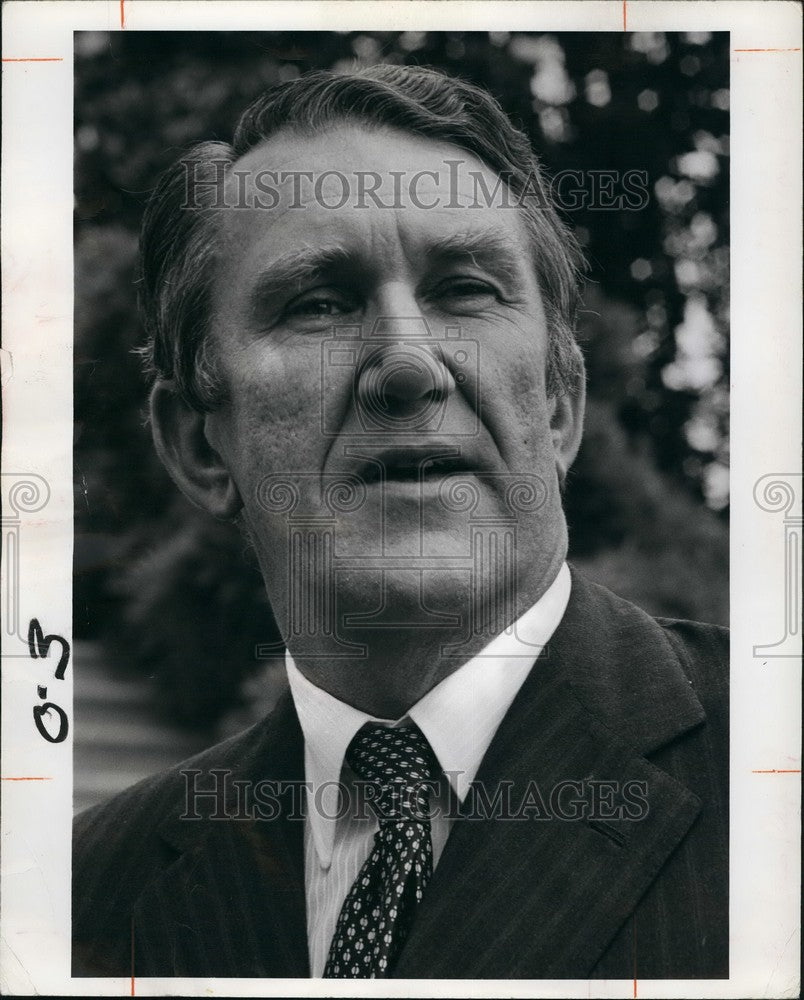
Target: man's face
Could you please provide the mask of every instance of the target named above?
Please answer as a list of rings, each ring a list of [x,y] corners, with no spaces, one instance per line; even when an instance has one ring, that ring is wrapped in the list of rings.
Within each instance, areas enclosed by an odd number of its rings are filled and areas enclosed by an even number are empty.
[[[341,125],[310,137],[284,131],[238,160],[227,187],[227,204],[261,205],[221,211],[223,245],[213,295],[212,338],[228,401],[206,419],[205,434],[225,465],[242,501],[280,626],[288,636],[294,589],[307,586],[302,578],[327,575],[343,613],[369,613],[387,605],[408,616],[424,606],[448,614],[471,592],[481,547],[509,546],[513,525],[516,552],[507,554],[496,585],[510,588],[520,611],[519,589],[538,597],[565,554],[566,534],[557,481],[556,404],[545,394],[548,330],[521,213],[498,195],[488,204],[470,170],[482,175],[492,193],[499,178],[463,149],[398,132]],[[379,176],[378,199],[359,195],[356,176],[362,170]],[[297,541],[313,532],[318,541],[310,548]],[[276,172],[299,173],[278,184]],[[279,196],[266,196],[266,182]]]

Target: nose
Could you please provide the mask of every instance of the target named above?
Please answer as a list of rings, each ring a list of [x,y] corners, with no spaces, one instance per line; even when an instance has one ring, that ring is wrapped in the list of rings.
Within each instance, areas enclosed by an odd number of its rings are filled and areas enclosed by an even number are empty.
[[[440,422],[444,406],[456,387],[452,374],[445,363],[441,345],[420,314],[401,317],[381,317],[376,320],[370,334],[364,342],[361,361],[356,377],[356,396],[361,415],[372,429],[419,431],[435,430]]]

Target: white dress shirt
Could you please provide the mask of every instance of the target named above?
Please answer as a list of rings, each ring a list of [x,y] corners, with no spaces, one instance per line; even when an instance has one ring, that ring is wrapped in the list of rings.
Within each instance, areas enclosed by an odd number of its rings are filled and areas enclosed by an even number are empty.
[[[425,735],[448,779],[431,799],[433,864],[437,865],[452,825],[450,798],[456,794],[462,803],[497,729],[543,647],[547,643],[564,615],[570,592],[570,574],[565,562],[545,594],[510,627],[426,694],[399,720],[377,719],[338,700],[306,679],[286,652],[286,666],[291,692],[305,740],[305,779],[307,783],[307,810],[305,824],[305,881],[309,954],[312,977],[322,976],[333,933],[343,902],[371,850],[378,825],[376,818],[356,815],[356,809],[340,810],[339,782],[352,789],[355,777],[344,760],[347,747],[358,730],[367,722],[398,726],[413,721]]]

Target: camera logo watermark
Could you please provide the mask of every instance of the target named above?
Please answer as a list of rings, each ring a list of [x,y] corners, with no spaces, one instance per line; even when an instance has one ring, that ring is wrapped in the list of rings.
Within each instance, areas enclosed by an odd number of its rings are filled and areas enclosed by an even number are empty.
[[[379,317],[367,335],[362,325],[335,325],[333,337],[322,344],[321,389],[322,433],[328,436],[344,436],[340,394],[331,390],[344,373],[351,377],[352,403],[361,427],[353,436],[363,436],[373,432],[392,431],[396,434],[446,434],[459,437],[474,436],[479,432],[480,410],[480,351],[478,342],[462,337],[460,326],[445,326],[443,338],[436,338],[424,317]],[[453,384],[461,390],[467,405],[461,408],[462,421],[448,419]],[[465,422],[467,413],[472,419],[468,427]],[[405,407],[398,405],[403,396]]]

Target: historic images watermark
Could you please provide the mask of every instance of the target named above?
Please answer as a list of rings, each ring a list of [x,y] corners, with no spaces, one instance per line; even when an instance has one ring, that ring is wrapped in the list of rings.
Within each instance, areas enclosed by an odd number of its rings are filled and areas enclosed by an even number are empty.
[[[768,473],[756,480],[753,493],[755,502],[760,509],[768,513],[782,515],[783,525],[783,634],[776,642],[754,645],[753,654],[756,659],[801,657],[802,569],[802,473]]]
[[[185,198],[181,207],[186,210],[214,209],[269,210],[281,205],[289,210],[303,210],[313,205],[329,210],[377,208],[395,210],[409,206],[421,210],[446,209],[516,208],[543,209],[549,206],[563,210],[640,211],[648,205],[650,197],[648,171],[633,169],[561,170],[548,179],[534,173],[514,185],[512,175],[502,171],[492,183],[484,172],[471,168],[464,159],[444,159],[445,172],[431,170],[357,171],[330,169],[321,172],[265,169],[258,171],[239,169],[226,158],[214,158],[201,164],[191,159],[181,161],[185,174]]]
[[[50,483],[42,476],[33,472],[18,473],[2,472],[2,536],[4,592],[3,597],[3,624],[2,633],[4,641],[15,638],[27,644],[24,652],[10,653],[3,649],[3,657],[28,657],[28,622],[22,621],[20,612],[21,598],[22,551],[21,534],[25,519],[31,515],[39,513],[49,502],[51,495]]]
[[[406,815],[421,821],[466,819],[472,821],[501,820],[515,822],[538,821],[636,822],[646,819],[649,813],[649,788],[646,780],[620,780],[585,777],[560,779],[547,786],[530,779],[525,786],[506,779],[490,786],[482,782],[473,782],[462,804],[454,796],[438,795],[439,782],[426,781],[400,788],[399,799],[405,802]],[[333,820],[341,819],[394,821],[395,816],[387,813],[378,784],[357,779],[351,782],[326,782],[316,787],[309,781],[248,780],[239,778],[229,769],[214,768],[207,771],[188,767],[180,772],[184,780],[184,803],[180,819],[188,821],[215,820],[270,821],[280,819],[303,820],[311,809],[322,818]],[[419,804],[423,788],[433,793],[426,809]],[[459,772],[446,772],[447,779],[455,779]]]
[[[265,475],[257,489],[257,504],[270,515],[283,518],[286,526],[286,627],[298,656],[342,658],[366,655],[358,630],[401,627],[386,611],[393,605],[385,590],[390,572],[416,578],[420,596],[414,617],[407,618],[405,627],[450,630],[440,655],[463,659],[485,629],[491,642],[501,621],[512,631],[517,615],[517,568],[519,537],[528,517],[536,515],[547,499],[547,484],[538,474],[486,468],[479,459],[474,442],[481,430],[483,372],[480,345],[455,325],[435,331],[420,317],[379,317],[367,332],[362,325],[335,325],[320,346],[320,435],[331,440],[341,472],[286,471]],[[338,615],[338,580],[344,574],[375,579],[378,596],[376,609]],[[467,601],[450,613],[434,609],[425,592],[443,571],[465,575]],[[428,540],[431,529],[447,521],[464,542],[447,553],[434,551]],[[418,527],[401,542],[394,535],[394,518],[408,520]],[[282,654],[278,644],[257,647],[258,658]],[[526,643],[522,655],[536,657],[543,648]],[[356,416],[352,426],[344,426],[344,408]],[[395,394],[404,391],[405,406],[396,405]],[[401,496],[406,509],[398,511]]]

